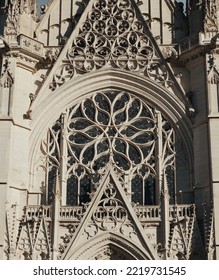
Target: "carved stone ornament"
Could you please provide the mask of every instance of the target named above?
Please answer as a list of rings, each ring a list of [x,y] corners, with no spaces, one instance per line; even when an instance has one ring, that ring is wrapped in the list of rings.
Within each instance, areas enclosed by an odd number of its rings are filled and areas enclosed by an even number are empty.
[[[8,13],[6,22],[4,30],[4,34],[5,36],[10,35],[18,35],[19,33],[20,26],[19,22],[20,18],[20,2],[17,0],[14,1],[9,3],[8,6],[7,13]]]
[[[20,259],[39,259],[37,260],[49,259],[51,244],[48,227],[48,223],[42,218],[41,217],[36,220],[30,220],[26,217],[23,217],[25,218],[21,221],[20,228],[16,245],[16,256]]]
[[[37,4],[36,0],[12,0],[10,1],[6,1],[5,5],[4,6],[5,11],[7,14],[7,18],[4,29],[4,34],[7,38],[8,35],[18,35],[20,30],[20,15],[25,14],[31,15],[34,20],[36,20],[38,12]]]
[[[217,69],[216,68],[212,69],[212,70],[209,75],[208,79],[209,83],[214,84],[218,84],[219,82],[219,73]]]
[[[3,74],[0,79],[0,86],[4,87],[5,88],[10,88],[12,85],[14,81],[12,77],[12,76],[9,71],[7,71],[4,73]]]
[[[11,73],[10,72],[9,63],[10,63],[7,59],[5,60],[4,69],[2,75],[0,77],[0,86],[5,88],[9,88],[13,85],[14,81],[14,80]]]
[[[162,52],[162,53],[165,59],[176,59],[178,55],[176,49],[174,47],[170,46],[166,46],[161,48]]]
[[[205,14],[204,27],[204,31],[207,32],[218,32],[217,12],[218,8],[218,0],[207,0],[205,6]]]
[[[217,67],[217,63],[215,53],[216,52],[212,51],[208,54],[208,82],[211,84],[218,84],[219,82],[219,72]]]
[[[48,48],[46,48],[45,51],[44,55],[44,59],[49,66],[53,65],[55,61],[56,61],[58,57],[60,52],[60,48],[50,47]]]
[[[86,228],[89,238],[97,234],[98,230],[105,231],[110,231],[119,230],[121,234],[122,234],[130,238],[136,234],[134,226],[129,219],[127,211],[117,193],[117,191],[113,183],[109,182],[104,192],[103,196],[98,205],[92,216],[93,223],[89,226],[89,232]]]
[[[135,10],[130,0],[96,0],[88,13],[85,21],[81,24],[78,35],[74,39],[71,46],[68,50],[66,56],[62,64],[56,71],[53,77],[52,82],[49,89],[54,90],[69,80],[75,75],[87,73],[106,67],[111,67],[140,73],[165,86],[170,86],[170,82],[168,72],[166,67],[159,56],[150,38],[146,34],[142,22],[137,18]]]

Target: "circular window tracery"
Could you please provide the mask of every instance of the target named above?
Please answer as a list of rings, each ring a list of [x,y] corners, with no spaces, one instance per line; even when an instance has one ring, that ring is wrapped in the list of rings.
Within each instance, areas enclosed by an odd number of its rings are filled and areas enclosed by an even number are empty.
[[[68,152],[70,157],[74,158],[75,162],[79,162],[87,168],[90,172],[98,170],[106,165],[110,160],[119,170],[128,172],[133,168],[140,164],[146,164],[148,160],[147,155],[154,154],[156,121],[154,111],[147,105],[143,103],[136,97],[131,96],[125,92],[110,91],[106,93],[101,92],[94,94],[91,98],[87,98],[78,105],[71,109],[68,116],[67,137]]]
[[[171,197],[171,202],[174,202],[175,190],[175,134],[173,129],[159,111],[153,108],[139,98],[125,91],[114,90],[100,91],[86,98],[76,105],[66,110],[48,132],[47,140],[43,141],[42,147],[47,163],[47,201],[51,203],[53,190],[57,180],[65,181],[66,193],[66,205],[80,205],[89,201],[93,190],[97,187],[109,163],[113,165],[119,175],[119,179],[127,191],[127,196],[130,192],[132,202],[142,205],[151,205],[157,203],[157,197],[161,176],[166,175]]]

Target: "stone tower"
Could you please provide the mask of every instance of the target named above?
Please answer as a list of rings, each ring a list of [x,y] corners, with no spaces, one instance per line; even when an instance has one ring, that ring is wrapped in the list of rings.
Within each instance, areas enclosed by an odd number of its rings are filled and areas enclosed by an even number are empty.
[[[0,208],[0,259],[200,259],[219,259],[219,189],[219,41],[218,37],[219,21],[219,4],[217,0],[195,1],[186,0],[186,5],[170,0],[52,0],[38,8],[38,0],[3,0],[0,5]]]

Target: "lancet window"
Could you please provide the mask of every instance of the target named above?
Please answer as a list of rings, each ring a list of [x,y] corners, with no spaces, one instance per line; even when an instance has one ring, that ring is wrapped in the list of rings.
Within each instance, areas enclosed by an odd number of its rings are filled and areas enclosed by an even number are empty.
[[[109,165],[113,166],[124,189],[131,202],[140,205],[152,205],[159,204],[159,197],[164,180],[168,186],[170,198],[170,203],[174,203],[176,195],[176,138],[174,130],[170,123],[163,117],[160,111],[144,102],[138,97],[125,91],[114,90],[100,91],[84,99],[62,113],[60,117],[48,131],[47,136],[42,143],[42,149],[45,161],[46,179],[46,197],[47,203],[52,204],[54,193],[58,186],[61,191],[62,205],[80,206],[90,201],[94,192],[97,188]]]

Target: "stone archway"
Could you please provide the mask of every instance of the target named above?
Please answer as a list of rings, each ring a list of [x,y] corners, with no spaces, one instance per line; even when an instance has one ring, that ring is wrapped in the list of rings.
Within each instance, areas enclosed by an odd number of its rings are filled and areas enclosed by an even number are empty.
[[[39,155],[39,147],[48,127],[50,127],[65,109],[74,106],[79,103],[85,98],[93,94],[98,91],[104,91],[107,89],[124,90],[136,96],[144,101],[151,106],[156,108],[160,111],[165,113],[169,120],[177,131],[185,145],[186,151],[189,157],[188,158],[189,166],[191,166],[192,159],[191,142],[192,141],[190,125],[191,125],[189,118],[186,116],[186,112],[188,104],[185,104],[175,95],[163,88],[158,86],[150,80],[125,72],[112,70],[108,70],[98,73],[90,73],[85,81],[84,76],[75,79],[74,83],[70,82],[66,84],[61,88],[57,89],[54,93],[50,94],[42,101],[37,99],[33,109],[33,120],[31,124],[32,133],[30,140],[31,153],[29,154],[30,174],[30,186],[36,186],[36,169],[36,162]]]
[[[104,173],[109,161],[113,165],[123,181],[124,190],[118,193],[127,200],[124,205],[128,206],[128,212],[137,229],[138,242],[143,248],[143,254],[133,244],[127,247],[127,241],[121,240],[122,246],[118,246],[118,237],[113,243],[111,235],[96,242],[92,235],[89,235],[90,241],[83,239],[87,232],[79,228],[83,223],[79,223],[75,237],[66,230],[65,234],[69,240],[70,244],[64,244],[61,258],[68,259],[157,259],[156,253],[150,255],[149,251],[155,251],[153,247],[157,240],[149,241],[136,211],[132,209],[131,200],[135,203],[141,204],[143,211],[150,205],[157,207],[159,190],[162,174],[161,168],[153,168],[162,166],[159,162],[163,150],[163,159],[169,165],[176,162],[166,160],[175,157],[175,151],[165,153],[167,147],[171,149],[174,145],[175,133],[183,136],[182,142],[186,138],[185,145],[187,150],[190,137],[189,121],[186,115],[186,105],[176,96],[146,79],[125,73],[116,71],[107,71],[98,76],[98,84],[96,74],[90,74],[89,84],[81,84],[81,77],[59,89],[47,98],[43,103],[36,105],[34,112],[35,118],[32,123],[33,133],[30,141],[31,149],[30,158],[31,180],[33,186],[39,186],[43,180],[45,186],[51,182],[51,192],[60,188],[62,200],[61,206],[67,214],[71,217],[71,209],[79,207],[81,212],[89,216],[91,211],[83,211],[83,203],[93,204],[88,200],[80,199],[84,193],[80,189],[85,186],[84,177],[94,181],[85,184],[91,187],[85,191],[91,194],[99,187],[93,188],[101,181],[92,175]],[[134,191],[135,185],[146,186],[155,186],[154,201],[149,203],[137,199],[138,193],[152,188],[141,188],[140,192]],[[78,199],[69,200],[68,189],[72,189],[71,186],[78,189],[76,195]],[[43,162],[37,165],[41,167],[45,158],[48,169],[42,168],[40,172],[36,165],[37,157]],[[82,133],[93,140],[82,142],[77,136]],[[81,127],[76,123],[83,120],[83,124],[92,124],[91,126]],[[144,139],[135,138],[141,136],[143,123],[144,125],[145,135]],[[150,237],[157,235],[157,222]],[[86,157],[84,156],[91,146],[94,152]],[[106,154],[110,156],[104,162],[100,156]],[[49,204],[54,202],[48,200],[49,190],[44,203]],[[130,164],[129,168],[124,167],[124,158]],[[98,157],[101,166],[97,169],[96,163]],[[58,191],[56,198],[58,206],[60,190]],[[108,104],[101,106],[100,103],[107,100]],[[54,224],[58,228],[58,215]],[[123,161],[119,162],[117,154],[122,157]],[[155,178],[155,182],[151,184],[150,177]],[[138,169],[143,165],[149,169]],[[131,193],[135,193],[137,197],[130,197]],[[188,163],[191,159],[191,154],[186,151],[189,155]],[[92,130],[88,136],[87,134],[88,128]],[[172,177],[168,176],[168,180],[173,182]],[[132,112],[138,107],[137,114]],[[125,116],[117,117],[123,112]],[[54,119],[56,122],[59,126],[54,126]],[[130,111],[125,107],[128,103]],[[146,144],[144,152],[141,148]],[[137,155],[132,157],[131,151]],[[127,130],[130,126],[134,131]],[[106,145],[101,147],[103,140]],[[80,243],[75,239],[80,237]],[[75,148],[79,143],[80,149]],[[113,229],[107,228],[108,233]],[[94,113],[87,113],[92,109]],[[146,121],[139,123],[140,119]],[[100,194],[98,202],[102,199]],[[120,142],[126,147],[120,146]],[[139,181],[133,181],[136,177]],[[95,202],[97,207],[101,205]],[[87,224],[89,219],[85,217]],[[121,104],[116,105],[119,100]],[[78,150],[78,154],[73,153]],[[143,183],[139,184],[140,179]]]
[[[95,252],[95,253],[91,258],[91,259],[98,260],[134,260],[133,256],[127,252],[125,252],[116,246],[112,244],[109,244],[105,246],[100,248],[100,249]]]
[[[137,247],[134,243],[116,234],[111,232],[107,232],[102,235],[95,238],[86,243],[80,248],[73,253],[71,255],[69,259],[80,260],[137,260],[144,260],[148,259],[148,252],[144,252],[145,249]]]

